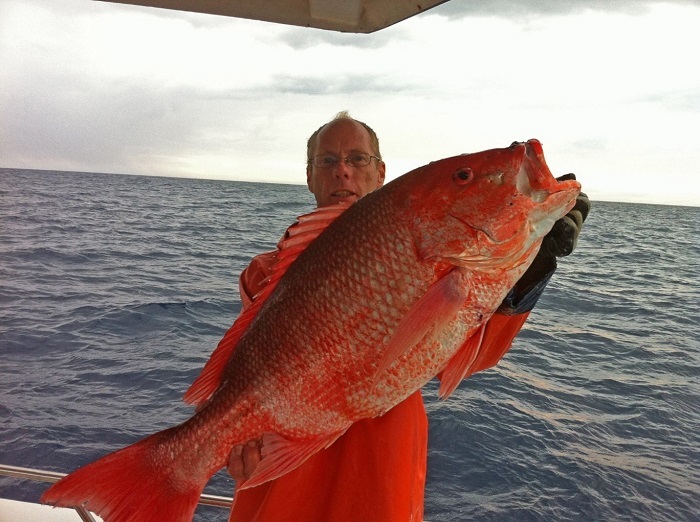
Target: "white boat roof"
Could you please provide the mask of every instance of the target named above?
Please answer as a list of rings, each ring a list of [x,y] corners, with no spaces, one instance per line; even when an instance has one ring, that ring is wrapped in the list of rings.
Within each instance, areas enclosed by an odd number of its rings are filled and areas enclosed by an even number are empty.
[[[111,2],[202,13],[235,17],[344,32],[369,33],[382,29],[445,2],[446,0],[277,0],[100,0]]]

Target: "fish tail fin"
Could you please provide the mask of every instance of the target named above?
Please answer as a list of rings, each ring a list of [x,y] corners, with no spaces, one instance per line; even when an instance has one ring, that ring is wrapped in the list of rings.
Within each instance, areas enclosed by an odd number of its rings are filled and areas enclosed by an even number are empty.
[[[72,507],[81,506],[99,515],[107,522],[151,522],[155,520],[180,521],[191,521],[199,498],[209,476],[199,477],[189,469],[187,475],[173,467],[176,457],[167,442],[174,428],[147,437],[135,444],[112,453],[71,473],[49,488],[41,497],[41,502],[55,506]]]

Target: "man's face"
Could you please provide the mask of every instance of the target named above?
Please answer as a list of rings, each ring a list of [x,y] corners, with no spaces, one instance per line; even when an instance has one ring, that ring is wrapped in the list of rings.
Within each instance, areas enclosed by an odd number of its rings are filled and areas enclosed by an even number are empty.
[[[312,164],[307,166],[307,182],[309,189],[315,196],[318,207],[328,206],[339,202],[354,202],[370,192],[382,186],[385,178],[385,166],[383,162],[372,158],[367,166],[355,167],[348,165],[343,159],[350,155],[360,153],[376,155],[376,151],[372,148],[370,136],[366,129],[356,121],[347,119],[339,119],[329,123],[320,131],[316,138],[316,146],[313,156],[324,154],[330,154],[341,160],[330,167],[317,167]]]

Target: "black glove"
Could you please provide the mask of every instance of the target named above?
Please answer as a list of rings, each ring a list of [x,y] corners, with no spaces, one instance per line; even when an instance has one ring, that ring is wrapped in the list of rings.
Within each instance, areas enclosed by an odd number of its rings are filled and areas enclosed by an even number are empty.
[[[577,198],[575,206],[563,217],[556,222],[548,234],[544,238],[538,256],[543,255],[551,257],[563,257],[572,253],[576,246],[578,237],[584,222],[590,210],[590,202],[586,194],[580,193]],[[557,181],[573,180],[577,179],[574,174],[567,174],[557,178]]]
[[[563,257],[569,255],[575,248],[581,228],[590,210],[590,202],[586,194],[580,193],[573,208],[563,217],[558,220],[548,234],[544,237],[539,251],[528,269],[510,291],[499,308],[497,312],[508,315],[515,315],[527,312],[532,310],[554,272],[557,266],[556,257]],[[574,174],[567,174],[558,178],[557,181],[576,179]]]

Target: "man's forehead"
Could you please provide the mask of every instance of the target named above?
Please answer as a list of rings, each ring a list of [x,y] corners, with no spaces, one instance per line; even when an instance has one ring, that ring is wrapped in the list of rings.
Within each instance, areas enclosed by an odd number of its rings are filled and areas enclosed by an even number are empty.
[[[353,120],[345,119],[347,120],[335,120],[327,124],[319,133],[317,137],[317,146],[328,146],[349,145],[355,147],[353,150],[362,151],[366,147],[371,145],[371,139],[369,134],[365,128],[360,124]]]

